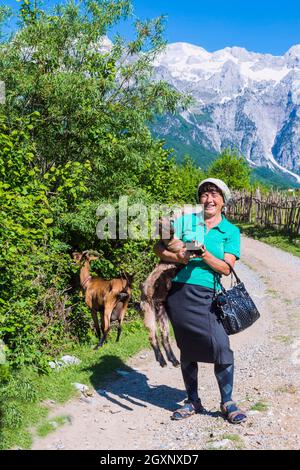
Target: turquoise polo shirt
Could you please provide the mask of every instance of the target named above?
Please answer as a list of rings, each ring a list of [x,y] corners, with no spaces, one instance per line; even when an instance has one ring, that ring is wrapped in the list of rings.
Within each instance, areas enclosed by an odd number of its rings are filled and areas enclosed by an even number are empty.
[[[224,254],[229,253],[234,255],[238,260],[240,257],[240,230],[226,219],[222,214],[222,220],[218,225],[212,228],[207,233],[207,228],[204,223],[203,230],[197,228],[197,224],[203,224],[203,220],[195,216],[191,218],[191,215],[185,215],[175,220],[174,225],[175,235],[184,241],[189,241],[191,232],[194,234],[193,238],[197,241],[204,244],[207,250],[217,258],[224,259]],[[177,274],[171,281],[176,282],[199,285],[213,289],[220,290],[219,275],[211,268],[200,258],[193,258]],[[188,224],[184,224],[183,218],[190,217]],[[184,233],[183,227],[188,227],[189,233]]]

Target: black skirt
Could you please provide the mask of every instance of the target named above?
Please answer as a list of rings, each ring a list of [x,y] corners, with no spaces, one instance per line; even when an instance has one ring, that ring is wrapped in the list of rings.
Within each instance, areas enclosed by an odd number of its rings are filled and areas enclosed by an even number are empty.
[[[215,312],[214,291],[209,288],[192,284],[173,282],[172,287],[167,298],[166,307],[169,318],[173,327],[177,345],[181,353],[181,360],[185,361],[221,364],[233,364],[233,352],[230,348],[229,339],[222,325]]]

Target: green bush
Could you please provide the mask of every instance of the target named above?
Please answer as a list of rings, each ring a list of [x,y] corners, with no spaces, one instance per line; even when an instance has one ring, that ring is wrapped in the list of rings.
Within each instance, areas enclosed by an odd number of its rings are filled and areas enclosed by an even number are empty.
[[[163,48],[163,18],[136,23],[136,38],[128,43],[117,37],[109,51],[95,52],[95,47],[112,26],[130,13],[130,1],[116,0],[105,2],[85,0],[79,6],[70,0],[48,13],[28,0],[20,4],[19,24],[13,37],[0,43],[0,79],[6,83],[6,103],[0,107],[0,193],[1,213],[0,242],[0,266],[2,270],[0,304],[0,336],[8,346],[7,357],[12,366],[32,365],[47,373],[49,358],[56,356],[68,345],[92,340],[90,313],[78,293],[78,267],[73,264],[71,254],[73,250],[97,249],[102,257],[92,265],[93,272],[108,278],[119,276],[121,271],[136,273],[133,301],[139,302],[139,282],[144,279],[155,262],[151,240],[98,240],[95,233],[97,221],[96,210],[101,203],[113,203],[117,208],[119,195],[126,195],[130,204],[135,202],[168,204],[184,201],[186,177],[170,157],[170,151],[163,149],[163,142],[153,139],[147,125],[156,114],[174,112],[189,101],[164,82],[152,82],[152,61]],[[137,314],[131,306],[128,316]],[[186,174],[190,178],[192,171],[191,164]],[[130,60],[120,63],[124,55]]]
[[[250,178],[251,174],[251,171],[245,158],[239,154],[236,150],[225,149],[221,153],[219,157],[212,163],[208,170],[208,176],[222,179],[229,187],[233,189],[240,190],[244,189],[249,190],[251,187],[251,182]]]

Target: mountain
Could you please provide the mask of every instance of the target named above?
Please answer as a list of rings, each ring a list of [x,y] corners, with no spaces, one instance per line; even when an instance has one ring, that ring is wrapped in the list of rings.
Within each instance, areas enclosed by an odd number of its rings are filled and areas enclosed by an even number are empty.
[[[175,148],[180,158],[189,153],[201,167],[206,167],[219,151],[227,147],[235,147],[244,155],[257,174],[273,174],[280,179],[289,183],[300,183],[300,45],[293,46],[282,56],[251,52],[239,47],[230,47],[211,53],[200,47],[185,43],[168,44],[164,51],[154,62],[155,80],[165,80],[181,92],[193,95],[194,103],[190,109],[176,116],[168,116],[158,119],[152,126],[153,132],[164,139]]]

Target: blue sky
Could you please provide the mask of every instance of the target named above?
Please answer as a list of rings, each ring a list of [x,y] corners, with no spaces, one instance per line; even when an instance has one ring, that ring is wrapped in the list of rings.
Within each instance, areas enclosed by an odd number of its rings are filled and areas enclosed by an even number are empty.
[[[209,51],[213,51],[229,46],[240,46],[252,51],[282,55],[293,45],[300,44],[300,0],[294,0],[179,0],[133,0],[134,10],[135,15],[142,19],[155,17],[161,14],[168,15],[165,36],[168,42],[189,42],[203,47]],[[133,30],[126,24],[121,24],[117,30],[130,39]],[[19,5],[16,0],[0,0],[0,4],[7,4],[11,6]],[[55,0],[50,0],[43,2],[47,7],[57,3]]]

